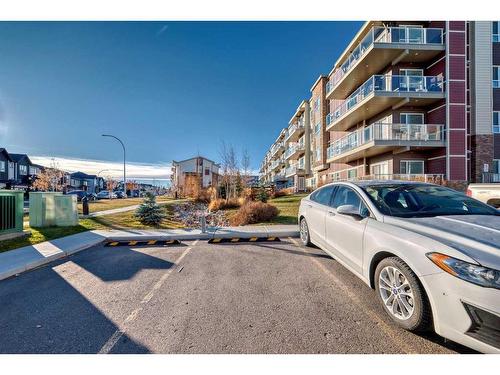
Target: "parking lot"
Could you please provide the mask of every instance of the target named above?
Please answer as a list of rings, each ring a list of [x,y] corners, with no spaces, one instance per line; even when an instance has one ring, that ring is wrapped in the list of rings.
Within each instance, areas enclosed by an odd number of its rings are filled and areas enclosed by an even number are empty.
[[[416,335],[397,328],[384,313],[371,289],[321,250],[299,246],[296,239],[285,239],[281,242],[249,244],[208,244],[200,240],[163,247],[95,247],[39,269],[0,282],[0,353],[443,353],[470,352],[466,348],[445,340],[434,334]]]

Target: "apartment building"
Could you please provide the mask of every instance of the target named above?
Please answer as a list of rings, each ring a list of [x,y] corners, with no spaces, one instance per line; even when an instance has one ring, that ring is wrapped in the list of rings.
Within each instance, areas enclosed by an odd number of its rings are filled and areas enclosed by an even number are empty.
[[[500,51],[498,22],[434,21],[411,22],[395,21],[367,21],[335,63],[328,76],[320,76],[311,89],[310,108],[310,172],[305,175],[307,188],[314,188],[324,183],[336,180],[367,178],[388,179],[414,179],[439,183],[444,182],[462,188],[470,181],[500,181],[500,127],[499,123],[500,103]]]
[[[219,182],[220,170],[220,165],[209,159],[199,156],[180,161],[172,161],[172,173],[171,177],[172,185],[172,191],[179,196],[190,196],[196,188],[207,188],[213,186],[217,186]]]
[[[287,180],[287,187],[292,189],[297,192],[306,190],[306,178],[311,174],[310,166],[311,150],[310,135],[311,131],[310,120],[310,112],[309,101],[305,100],[301,102],[290,120],[285,132],[285,161],[286,165],[285,176]]]

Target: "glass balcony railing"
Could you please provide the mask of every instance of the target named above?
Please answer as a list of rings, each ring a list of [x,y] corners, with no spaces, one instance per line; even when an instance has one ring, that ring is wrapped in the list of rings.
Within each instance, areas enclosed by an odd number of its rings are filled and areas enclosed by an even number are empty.
[[[275,144],[274,144],[271,149],[271,156],[275,155],[278,151],[284,147],[284,143],[283,142],[279,142]]]
[[[412,76],[390,75],[373,75],[335,109],[330,115],[330,124],[334,122],[339,118],[349,111],[354,108],[368,96],[375,92],[392,92],[396,93],[405,92],[413,92],[417,93],[424,92],[443,92],[443,77],[439,76]]]
[[[295,152],[302,151],[305,149],[304,143],[303,142],[299,142],[297,143],[291,143],[285,152],[285,159],[286,159],[293,155]]]
[[[423,45],[427,44],[432,45],[443,45],[444,41],[443,34],[443,29],[437,28],[405,27],[384,27],[378,26],[372,28],[362,41],[356,47],[352,53],[348,56],[346,60],[333,74],[327,85],[327,92],[330,92],[351,69],[365,54],[368,49],[375,43],[383,43],[406,44]]]
[[[332,158],[355,149],[369,142],[376,140],[411,141],[444,141],[444,129],[443,125],[420,124],[404,124],[382,123],[376,123],[350,133],[343,137],[333,142],[327,149],[327,158]]]
[[[287,133],[285,139],[286,140],[288,139],[297,131],[304,128],[304,122],[299,120],[299,121],[293,124],[287,129]]]

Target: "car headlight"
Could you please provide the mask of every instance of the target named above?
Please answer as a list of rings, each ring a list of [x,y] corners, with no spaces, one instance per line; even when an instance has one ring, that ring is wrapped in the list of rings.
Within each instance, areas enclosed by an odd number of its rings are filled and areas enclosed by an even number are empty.
[[[446,272],[461,279],[483,287],[500,289],[500,271],[473,264],[445,255],[444,254],[431,252],[425,255],[436,265]]]

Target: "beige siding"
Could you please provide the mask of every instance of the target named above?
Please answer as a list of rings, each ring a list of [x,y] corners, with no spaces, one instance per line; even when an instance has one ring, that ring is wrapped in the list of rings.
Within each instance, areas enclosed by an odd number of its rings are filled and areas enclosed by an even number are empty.
[[[492,134],[492,23],[488,21],[475,21],[471,23],[471,74],[471,134]]]

